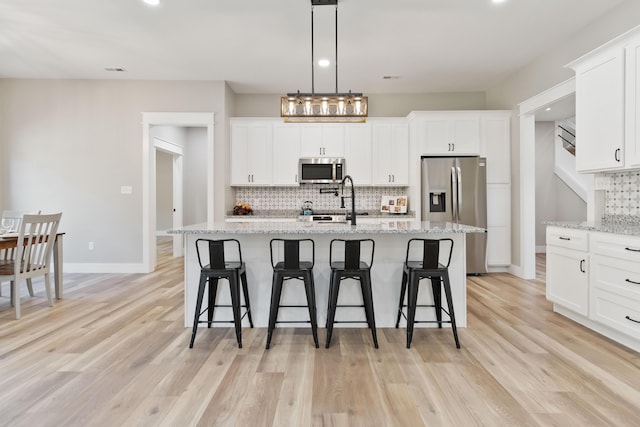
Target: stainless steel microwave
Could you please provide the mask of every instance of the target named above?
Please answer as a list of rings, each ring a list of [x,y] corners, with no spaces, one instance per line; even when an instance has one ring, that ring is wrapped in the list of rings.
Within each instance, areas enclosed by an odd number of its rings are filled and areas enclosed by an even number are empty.
[[[324,183],[329,184],[336,183],[340,183],[345,175],[345,158],[314,157],[312,158],[300,158],[298,171],[300,183]]]

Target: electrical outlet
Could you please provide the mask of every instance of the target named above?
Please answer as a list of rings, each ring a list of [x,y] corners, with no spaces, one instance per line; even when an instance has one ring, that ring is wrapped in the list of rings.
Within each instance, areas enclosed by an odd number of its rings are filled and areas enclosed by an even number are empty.
[[[121,194],[132,194],[132,186],[128,185],[124,185],[126,186],[121,186]]]
[[[95,248],[94,242],[90,241],[89,243],[88,241],[88,249],[89,251],[93,251]]]

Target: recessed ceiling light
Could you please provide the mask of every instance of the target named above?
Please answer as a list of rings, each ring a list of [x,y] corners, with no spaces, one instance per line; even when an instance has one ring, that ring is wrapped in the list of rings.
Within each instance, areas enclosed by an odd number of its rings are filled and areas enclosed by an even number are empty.
[[[492,3],[497,4],[504,3],[508,0],[492,0]]]
[[[318,61],[318,65],[321,67],[328,67],[330,64],[330,60],[326,59],[321,59]]]
[[[149,5],[154,6],[158,6],[160,4],[160,0],[143,0],[143,2]]]
[[[550,111],[551,109],[551,107],[547,107],[545,111]]]

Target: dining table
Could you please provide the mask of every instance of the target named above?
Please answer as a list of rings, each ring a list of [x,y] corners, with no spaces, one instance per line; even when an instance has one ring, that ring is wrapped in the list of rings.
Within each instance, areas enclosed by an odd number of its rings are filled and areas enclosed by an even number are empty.
[[[55,290],[55,295],[56,299],[62,299],[63,295],[63,237],[65,233],[61,232],[56,234],[53,249],[54,284]],[[16,248],[17,247],[18,237],[17,233],[8,233],[6,234],[0,235],[0,250]]]

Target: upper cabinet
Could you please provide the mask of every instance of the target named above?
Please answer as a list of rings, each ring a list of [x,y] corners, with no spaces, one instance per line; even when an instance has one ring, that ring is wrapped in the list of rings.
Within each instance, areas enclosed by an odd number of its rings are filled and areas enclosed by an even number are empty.
[[[371,125],[368,123],[355,123],[345,126],[345,132],[344,155],[346,164],[345,167],[346,174],[352,176],[357,186],[366,186],[372,184],[372,152],[371,145],[372,141],[371,130]]]
[[[344,157],[344,152],[345,124],[325,124],[301,124],[301,157]]]
[[[397,120],[391,120],[373,121],[372,124],[373,184],[380,186],[405,186],[409,185],[409,174],[408,170],[409,162],[409,146],[408,125],[405,119]]]
[[[640,143],[636,126],[640,122],[638,116],[638,87],[640,74],[638,70],[638,51],[640,47],[640,26],[600,47],[568,65],[576,74],[576,129],[577,133],[576,168],[579,172],[594,172],[636,167],[640,165]]]
[[[510,111],[492,111],[481,114],[480,123],[481,137],[480,156],[486,157],[487,161],[487,184],[506,184],[511,182],[511,174],[510,135]]]
[[[298,162],[300,157],[300,142],[301,130],[299,125],[295,124],[278,122],[273,125],[273,178],[272,183],[276,186],[299,186],[298,171]]]
[[[450,155],[454,156],[461,155],[478,155],[480,151],[480,118],[478,114],[463,112],[422,112],[413,114],[417,124],[420,151],[422,155]]]
[[[252,186],[271,185],[272,175],[272,123],[268,121],[255,121],[243,120],[231,122],[231,175],[230,179],[231,185],[240,186]]]

